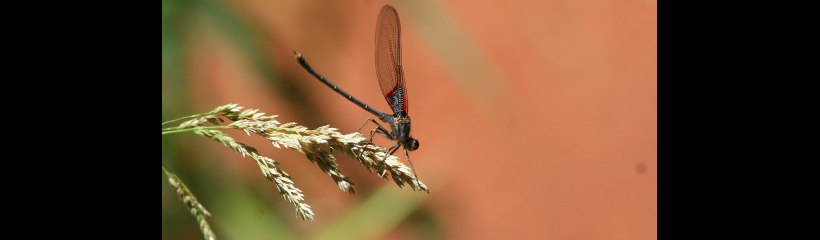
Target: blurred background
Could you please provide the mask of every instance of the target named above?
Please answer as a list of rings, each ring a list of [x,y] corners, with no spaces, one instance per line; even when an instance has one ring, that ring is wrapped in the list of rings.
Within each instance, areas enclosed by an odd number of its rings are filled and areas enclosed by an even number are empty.
[[[420,150],[409,153],[419,177],[431,190],[431,194],[401,188],[368,172],[357,160],[337,154],[339,169],[355,183],[355,196],[339,190],[331,178],[299,153],[273,147],[269,141],[237,131],[225,131],[239,141],[256,147],[262,155],[272,158],[291,176],[316,215],[313,222],[296,217],[293,205],[280,197],[275,185],[264,178],[255,162],[216,142],[187,132],[162,136],[162,163],[179,176],[213,215],[210,221],[218,239],[657,239],[657,2],[648,0],[611,0],[467,1],[463,0],[375,1],[163,0],[162,5],[162,121],[209,111],[228,102],[260,110],[282,122],[294,122],[312,129],[328,124],[345,134],[354,132],[370,115],[316,80],[296,63],[292,51],[299,51],[318,72],[351,94],[381,111],[390,112],[376,81],[374,53],[376,19],[382,5],[391,4],[397,9],[401,20],[403,65],[409,93],[412,136],[420,140]],[[199,227],[162,175],[162,239],[203,239]],[[385,148],[394,144],[382,137],[374,141]],[[396,155],[407,164],[401,149]]]

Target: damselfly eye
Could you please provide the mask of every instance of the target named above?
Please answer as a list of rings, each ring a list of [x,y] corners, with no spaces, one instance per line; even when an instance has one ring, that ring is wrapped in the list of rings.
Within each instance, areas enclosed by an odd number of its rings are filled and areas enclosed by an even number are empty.
[[[419,141],[415,140],[414,139],[411,145],[411,149],[410,149],[411,151],[416,150],[419,148]]]

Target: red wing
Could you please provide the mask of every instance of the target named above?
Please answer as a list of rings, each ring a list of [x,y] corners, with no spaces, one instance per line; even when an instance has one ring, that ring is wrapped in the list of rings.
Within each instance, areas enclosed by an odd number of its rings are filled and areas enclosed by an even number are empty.
[[[380,11],[377,22],[376,37],[376,54],[375,58],[378,81],[382,92],[395,115],[403,111],[405,117],[408,111],[408,97],[401,64],[400,24],[398,15],[395,9],[389,5],[385,5]]]

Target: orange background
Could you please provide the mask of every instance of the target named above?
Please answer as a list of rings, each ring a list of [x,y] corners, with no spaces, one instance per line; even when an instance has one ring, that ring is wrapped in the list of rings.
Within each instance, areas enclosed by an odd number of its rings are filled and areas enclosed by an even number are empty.
[[[314,79],[295,62],[292,51],[299,51],[319,73],[352,95],[382,111],[390,112],[375,80],[374,37],[377,14],[383,4],[392,4],[399,12],[402,30],[403,65],[409,93],[412,136],[420,140],[420,149],[409,154],[420,179],[432,190],[430,194],[397,188],[394,183],[367,172],[355,159],[337,155],[341,171],[354,179],[356,196],[340,191],[330,177],[296,151],[273,148],[267,140],[238,131],[225,131],[240,141],[255,147],[264,155],[278,161],[306,196],[304,202],[312,206],[316,220],[304,222],[293,216],[293,206],[278,195],[275,185],[265,180],[255,163],[218,143],[189,133],[163,137],[163,163],[177,173],[212,214],[211,225],[219,239],[339,238],[344,239],[657,239],[657,3],[653,1],[429,1],[276,1],[246,0],[211,3],[163,1],[163,121],[206,111],[231,102],[278,117],[279,122],[296,122],[311,129],[329,124],[345,134],[355,131],[370,115]],[[203,239],[196,223],[173,193],[163,174],[163,239]],[[393,144],[383,138],[375,141],[386,148]],[[406,163],[402,150],[395,153]]]

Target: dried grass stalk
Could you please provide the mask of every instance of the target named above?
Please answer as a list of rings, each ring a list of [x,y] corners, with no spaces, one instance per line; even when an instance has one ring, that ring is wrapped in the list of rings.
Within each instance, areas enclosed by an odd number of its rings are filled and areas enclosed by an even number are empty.
[[[291,177],[285,172],[278,167],[279,163],[269,158],[260,155],[256,149],[243,143],[237,142],[229,136],[217,130],[198,129],[194,132],[201,136],[207,137],[218,141],[224,145],[229,147],[235,151],[241,153],[243,156],[248,155],[256,161],[265,177],[270,181],[275,183],[282,197],[293,204],[296,209],[296,214],[304,220],[308,219],[313,220],[313,214],[309,205],[302,203],[304,196],[301,190],[295,187]]]
[[[162,166],[163,171],[165,172],[171,187],[176,191],[178,196],[192,215],[196,217],[202,232],[206,240],[216,240],[215,236],[207,220],[210,216],[210,214],[191,192],[187,187],[176,175],[171,172],[164,166]]]
[[[337,129],[324,126],[311,130],[293,123],[280,124],[273,116],[266,116],[255,109],[242,110],[236,103],[218,107],[210,112],[186,117],[180,119],[191,118],[176,127],[162,129],[164,134],[192,131],[199,135],[213,139],[244,155],[248,155],[256,161],[265,177],[276,184],[282,197],[294,205],[298,216],[305,220],[313,220],[313,214],[309,205],[302,203],[304,196],[301,190],[295,187],[291,177],[280,168],[278,162],[260,155],[256,149],[238,141],[216,129],[241,129],[249,135],[254,134],[267,138],[277,148],[286,147],[305,154],[308,159],[329,175],[341,190],[354,194],[353,185],[349,177],[343,175],[338,168],[333,152],[342,152],[359,161],[371,173],[376,170],[380,178],[387,179],[388,172],[396,184],[404,189],[406,183],[416,190],[430,192],[424,184],[417,180],[411,169],[398,160],[396,156],[388,155],[384,164],[380,164],[380,160],[386,158],[385,148],[371,144],[359,132],[343,135]],[[223,117],[234,122],[226,126],[204,126],[208,123],[217,125],[224,122]],[[208,232],[203,231],[207,238],[214,236],[205,222],[203,226],[208,227]],[[166,124],[176,120],[162,123]]]

